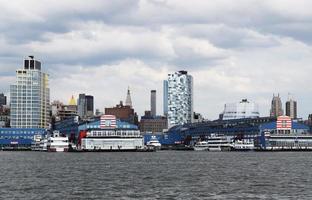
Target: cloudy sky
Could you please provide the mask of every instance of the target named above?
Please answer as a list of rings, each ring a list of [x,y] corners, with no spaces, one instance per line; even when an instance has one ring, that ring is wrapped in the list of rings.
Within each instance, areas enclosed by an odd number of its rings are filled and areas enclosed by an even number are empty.
[[[50,74],[51,100],[68,101],[71,95],[82,93],[95,95],[95,107],[103,111],[104,107],[112,106],[125,99],[127,87],[131,89],[134,108],[140,115],[149,108],[150,89],[157,89],[157,112],[162,114],[162,81],[168,74],[178,70],[187,70],[194,78],[194,109],[208,119],[215,119],[223,109],[224,103],[238,101],[245,97],[259,104],[262,117],[268,115],[273,93],[280,93],[284,105],[289,92],[297,100],[299,117],[307,118],[308,113],[312,113],[312,88],[310,84],[312,72],[312,0],[219,0],[214,1],[192,0],[111,0],[68,0],[60,1],[38,0],[0,0],[1,9],[0,16],[0,93],[9,94],[9,85],[15,82],[15,70],[22,67],[23,58],[31,54],[42,61],[44,70]]]

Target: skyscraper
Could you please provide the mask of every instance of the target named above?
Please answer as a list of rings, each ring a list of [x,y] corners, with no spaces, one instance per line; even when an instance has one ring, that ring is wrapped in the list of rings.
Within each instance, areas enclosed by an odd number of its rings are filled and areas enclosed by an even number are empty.
[[[130,106],[131,109],[132,107],[132,103],[130,91],[129,87],[128,87],[126,99],[125,104],[126,106]]]
[[[151,113],[152,117],[156,117],[156,90],[151,90]]]
[[[167,91],[167,95],[165,92],[164,96],[167,96],[167,101],[168,121],[169,127],[171,126],[183,124],[187,123],[191,123],[193,118],[193,80],[192,76],[187,74],[187,71],[179,71],[172,74],[168,74],[168,78],[167,83],[163,84],[168,86],[163,91]]]
[[[278,93],[278,96],[275,96],[273,93],[273,98],[272,100],[270,113],[270,117],[275,117],[282,116],[283,114],[282,104],[281,99]]]
[[[169,81],[165,80],[163,82],[163,112],[164,116],[167,116],[168,112],[168,82]]]
[[[286,115],[293,119],[296,119],[297,117],[297,102],[295,101],[291,98],[289,98],[289,99],[286,103]]]
[[[7,104],[7,98],[2,92],[0,95],[0,107]]]
[[[23,69],[18,69],[16,72],[16,83],[10,87],[11,121],[11,128],[48,128],[50,121],[49,117],[50,107],[50,92],[48,86],[48,74],[41,72],[41,61],[35,60],[33,56],[29,56],[28,58],[24,60],[24,65]]]
[[[80,94],[79,93],[78,104],[78,114],[81,118],[85,119],[86,118],[93,117],[94,113],[94,97],[90,95]]]

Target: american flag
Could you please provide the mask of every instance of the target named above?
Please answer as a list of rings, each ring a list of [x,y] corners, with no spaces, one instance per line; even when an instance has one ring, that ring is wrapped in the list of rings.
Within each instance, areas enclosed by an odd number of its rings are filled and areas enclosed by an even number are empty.
[[[291,130],[292,128],[292,121],[290,117],[288,116],[279,116],[277,119],[276,126],[277,130]]]
[[[116,128],[116,116],[114,115],[102,115],[100,119],[100,127],[101,129],[112,128]]]

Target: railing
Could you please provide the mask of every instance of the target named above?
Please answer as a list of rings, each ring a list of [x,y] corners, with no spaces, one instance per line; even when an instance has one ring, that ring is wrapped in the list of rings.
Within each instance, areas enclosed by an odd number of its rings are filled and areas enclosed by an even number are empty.
[[[94,131],[87,132],[87,137],[142,137],[140,133],[140,131],[136,130],[103,130],[92,130]]]

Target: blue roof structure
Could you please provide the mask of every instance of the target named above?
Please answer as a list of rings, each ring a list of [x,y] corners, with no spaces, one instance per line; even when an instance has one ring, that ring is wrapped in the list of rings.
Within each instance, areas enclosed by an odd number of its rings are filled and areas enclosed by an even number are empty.
[[[78,130],[78,131],[92,129],[100,129],[100,119],[98,119],[96,120],[91,122],[87,122],[83,124],[79,125]],[[138,128],[139,127],[133,124],[127,123],[129,122],[122,121],[118,119],[117,120],[117,127],[115,128],[120,129],[130,129],[137,130]]]
[[[276,130],[276,118],[264,117],[259,118],[249,118],[229,120],[221,120],[209,121],[197,123],[192,123],[181,125],[176,126],[169,129],[168,134],[168,138],[177,139],[174,143],[174,141],[166,140],[172,142],[171,145],[182,140],[187,141],[205,137],[209,136],[211,134],[218,134],[234,136],[239,136],[243,135],[246,136],[253,137],[260,134],[264,130]],[[296,133],[302,133],[310,131],[310,127],[306,125],[296,121],[292,121],[292,129],[294,129]],[[145,136],[145,142],[149,141],[150,136]],[[161,138],[158,139],[163,145]],[[169,137],[172,135],[174,137]],[[175,137],[178,135],[180,137]]]
[[[46,129],[36,128],[0,128],[0,145],[31,145],[31,144],[33,141],[34,135],[43,135],[47,134],[47,130]]]

